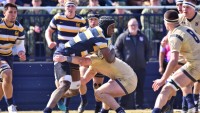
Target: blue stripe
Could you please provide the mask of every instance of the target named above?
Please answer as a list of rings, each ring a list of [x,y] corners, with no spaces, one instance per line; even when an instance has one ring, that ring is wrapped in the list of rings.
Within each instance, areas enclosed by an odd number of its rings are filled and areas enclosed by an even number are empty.
[[[125,88],[118,79],[115,80],[123,90],[127,96],[128,93],[127,90]]]
[[[92,28],[94,29],[91,29],[91,31],[94,36],[95,37],[99,36],[99,33],[96,28]]]
[[[12,43],[10,44],[15,44],[15,41],[1,41],[0,39],[0,44],[7,44]]]
[[[7,35],[16,36],[15,33],[15,31],[19,32],[19,34],[17,36],[21,36],[19,35],[23,36],[24,34],[24,33],[17,30],[8,29],[10,30],[6,29],[0,28],[0,34],[3,35]]]
[[[84,32],[82,33],[80,33],[79,36],[82,42],[83,41],[88,40]]]
[[[182,42],[183,40],[183,39],[180,35],[176,34],[174,34],[169,37],[175,37],[181,40]]]
[[[73,40],[71,40],[67,42],[72,46],[76,44],[77,43]]]
[[[57,33],[62,36],[71,37],[73,37],[77,35],[77,33],[73,33],[69,32],[58,31]]]
[[[182,69],[182,72],[190,79],[192,80],[190,81],[196,82],[196,81],[186,70]]]

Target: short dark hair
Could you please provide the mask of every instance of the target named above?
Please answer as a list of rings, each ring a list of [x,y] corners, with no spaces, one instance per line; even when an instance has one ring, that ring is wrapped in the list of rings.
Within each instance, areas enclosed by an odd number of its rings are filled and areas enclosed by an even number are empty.
[[[9,6],[10,7],[16,8],[17,11],[17,6],[16,5],[11,3],[7,3],[4,7],[4,11],[7,11]]]
[[[179,16],[178,17],[178,12],[174,10],[169,10],[165,12],[164,16],[164,20],[168,22],[178,22]]]
[[[95,11],[90,11],[87,15],[88,20],[90,18],[99,18],[100,15]]]

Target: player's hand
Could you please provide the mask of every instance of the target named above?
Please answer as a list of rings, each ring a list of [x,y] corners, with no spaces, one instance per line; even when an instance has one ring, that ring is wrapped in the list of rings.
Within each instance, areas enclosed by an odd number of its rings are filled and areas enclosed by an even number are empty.
[[[164,85],[165,81],[164,81],[161,79],[157,79],[152,82],[154,82],[152,86],[153,90],[156,91],[162,86]]]
[[[49,44],[48,42],[48,47],[51,49],[55,48],[57,44],[56,42],[50,42]]]
[[[20,61],[25,61],[26,60],[26,56],[24,51],[20,51],[19,50],[18,55],[20,59]]]
[[[65,62],[66,61],[66,57],[62,55],[56,55],[53,57],[53,61],[58,62]]]

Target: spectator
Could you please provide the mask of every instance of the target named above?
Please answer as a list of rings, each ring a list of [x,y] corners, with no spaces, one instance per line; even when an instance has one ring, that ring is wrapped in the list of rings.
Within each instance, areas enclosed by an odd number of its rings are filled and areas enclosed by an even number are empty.
[[[151,47],[156,49],[153,51],[153,55],[156,56],[158,55],[158,51],[157,50],[159,47],[159,43],[157,45],[157,42],[158,42],[162,39],[163,35],[163,16],[160,15],[163,14],[163,10],[154,8],[153,9],[149,9],[145,8],[147,9],[143,9],[141,17],[142,31],[149,39]],[[150,0],[151,7],[152,6],[160,6],[160,0]],[[153,43],[153,41],[156,42],[156,44]]]
[[[116,15],[114,17],[116,25],[115,26],[115,31],[113,35],[112,42],[114,44],[116,40],[116,39],[120,34],[126,30],[128,21],[129,21],[132,15],[131,15],[132,13],[128,10],[116,8],[114,12],[112,13]],[[126,5],[125,2],[116,2],[115,1],[114,6],[124,6]]]
[[[29,61],[34,61],[34,59],[33,59],[36,55],[36,50],[37,44],[35,43],[44,43],[45,48],[46,52],[46,57],[52,57],[51,56],[52,52],[51,51],[48,47],[46,43],[44,35],[45,35],[45,30],[47,27],[50,20],[51,19],[44,16],[41,16],[39,17],[35,15],[49,15],[49,13],[45,10],[41,10],[35,9],[33,10],[27,10],[25,13],[25,15],[30,15],[30,18],[26,18],[24,21],[24,26],[27,33],[28,41],[27,39],[28,50],[30,57]],[[33,7],[37,7],[41,6],[42,2],[42,0],[32,0],[32,3]],[[51,61],[50,58],[47,59],[47,61]]]
[[[55,14],[59,13],[64,12],[64,0],[58,0],[59,3],[55,6],[58,7],[63,7],[63,9],[53,9],[51,12],[51,14],[55,15]]]
[[[79,14],[86,18],[87,14],[91,11],[95,12],[99,14],[105,14],[105,10],[101,9],[82,9]],[[100,6],[99,3],[99,1],[97,0],[89,0],[88,8],[89,7],[93,7]]]
[[[136,73],[136,74],[138,77],[138,82],[137,87],[135,92],[125,96],[121,97],[120,102],[121,106],[125,108],[126,109],[132,109],[137,108],[137,109],[145,107],[143,105],[144,94],[143,92],[144,88],[144,84],[146,75],[146,64],[149,58],[149,53],[150,53],[148,40],[146,36],[139,31],[138,27],[138,23],[136,19],[134,18],[133,18],[129,20],[128,25],[128,30],[121,34],[117,39],[116,44],[115,42],[116,50],[116,56],[125,62],[133,68]],[[136,100],[136,105],[134,102],[134,96]]]

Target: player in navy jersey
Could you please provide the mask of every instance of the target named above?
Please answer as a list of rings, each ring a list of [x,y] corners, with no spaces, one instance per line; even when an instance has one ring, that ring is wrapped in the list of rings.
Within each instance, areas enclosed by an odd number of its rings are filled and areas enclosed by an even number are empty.
[[[24,33],[24,29],[18,21],[16,21],[17,15],[17,6],[11,3],[5,4],[3,12],[4,18],[0,19],[0,77],[2,80],[2,90],[8,106],[8,112],[11,113],[17,113],[16,107],[15,106],[13,102],[13,88],[12,81],[13,77],[12,73],[13,65],[13,56],[12,49],[15,45],[17,54],[22,61],[26,60],[25,50],[24,43],[25,36]]]
[[[76,36],[79,31],[81,27],[84,27],[86,22],[85,19],[75,13],[76,11],[77,1],[75,0],[65,0],[65,12],[56,14],[51,21],[50,24],[45,33],[45,37],[49,48],[59,48],[60,45],[62,45],[70,40],[75,36]],[[60,97],[61,99],[63,93],[69,89],[73,91],[72,95],[76,95],[79,93],[77,85],[80,81],[80,77],[79,66],[65,62],[61,63],[57,62],[54,62],[55,81],[57,89],[53,92],[49,101],[44,111],[44,113],[51,113],[52,110],[55,106],[58,101],[59,108],[67,113],[68,111],[63,103],[62,98],[60,101]],[[67,75],[72,75],[72,83],[70,84],[65,82],[66,76]],[[56,42],[52,40],[53,34],[55,31],[57,34],[57,38]]]

